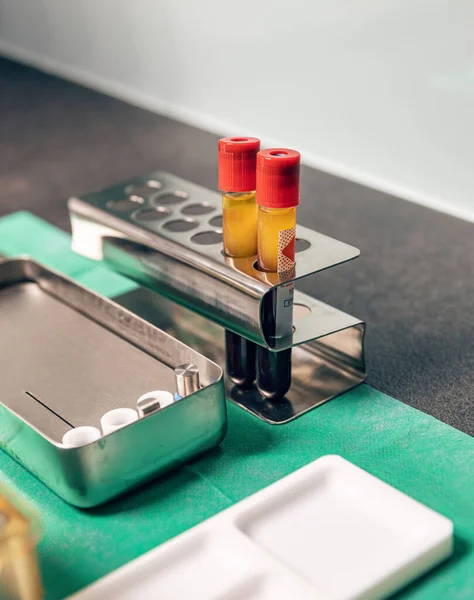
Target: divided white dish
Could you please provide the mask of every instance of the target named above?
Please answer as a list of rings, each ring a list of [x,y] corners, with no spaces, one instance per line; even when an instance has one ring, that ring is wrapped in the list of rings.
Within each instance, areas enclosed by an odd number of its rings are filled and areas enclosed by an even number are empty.
[[[345,600],[385,598],[451,555],[453,534],[452,522],[342,458],[331,455],[321,458],[135,560],[74,595],[69,600],[113,600],[152,599],[181,600],[189,596],[196,600],[304,600]]]

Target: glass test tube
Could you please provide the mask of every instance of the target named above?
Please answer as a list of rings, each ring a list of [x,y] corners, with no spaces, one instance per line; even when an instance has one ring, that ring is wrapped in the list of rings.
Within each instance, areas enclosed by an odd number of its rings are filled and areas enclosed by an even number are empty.
[[[257,158],[257,194],[256,199],[258,207],[258,264],[261,271],[276,272],[289,279],[293,278],[295,266],[296,208],[299,202],[300,153],[283,147],[259,151]],[[291,385],[291,348],[283,351],[273,352],[265,348],[257,347],[257,387],[266,398],[284,397]],[[271,337],[280,338],[291,336],[293,332],[293,304],[294,284],[289,282],[274,289],[265,296],[262,305],[262,322]]]
[[[218,144],[219,188],[222,192],[223,224],[223,242],[225,255],[234,258],[253,256],[257,253],[257,208],[255,198],[256,176],[256,156],[260,146],[260,139],[248,137],[237,137],[233,138],[222,138]],[[256,345],[242,336],[226,330],[225,338],[226,346],[226,362],[227,374],[234,383],[244,387],[250,385],[255,381],[256,371]]]

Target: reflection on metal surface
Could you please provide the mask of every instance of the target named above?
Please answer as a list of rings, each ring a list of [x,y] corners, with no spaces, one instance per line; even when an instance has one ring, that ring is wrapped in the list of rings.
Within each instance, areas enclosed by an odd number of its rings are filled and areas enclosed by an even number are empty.
[[[362,382],[365,378],[362,345],[364,332],[364,324],[360,322],[352,326],[293,349],[292,386],[284,398],[272,401],[263,397],[254,386],[244,389],[237,387],[228,377],[226,381],[226,393],[230,400],[261,419],[272,424],[283,424],[318,406]],[[225,365],[225,329],[189,309],[166,298],[142,289],[138,289],[115,299],[122,305],[189,345],[219,364]]]
[[[209,318],[244,337],[275,350],[281,350],[304,343],[321,335],[321,323],[325,322],[327,309],[322,307],[302,326],[297,323],[293,336],[278,339],[272,338],[261,315],[262,299],[273,287],[299,279],[353,259],[359,255],[358,249],[301,226],[297,226],[297,238],[306,242],[300,244],[296,269],[288,274],[264,273],[255,268],[256,257],[231,259],[222,255],[222,246],[219,231],[210,232],[209,222],[220,216],[221,195],[166,173],[155,172],[145,177],[138,178],[69,201],[74,250],[91,258],[107,260],[117,269],[140,282],[147,281],[159,291],[191,307]],[[147,207],[159,206],[165,197],[170,214],[161,221],[137,221],[132,211],[117,213],[109,209],[110,202],[122,197],[126,190],[150,179],[161,181],[162,187],[159,193],[147,200]],[[196,204],[203,204],[214,209],[205,215],[196,215],[191,219],[182,219],[182,212]],[[338,323],[331,323],[332,330],[350,326],[359,321],[354,318],[350,324],[346,315],[333,309],[331,318]],[[215,243],[199,243],[205,233],[214,233]],[[123,249],[126,253],[131,247],[135,260],[124,263]],[[171,198],[180,201],[175,207],[171,202]]]
[[[224,389],[221,368],[197,352],[118,305],[29,260],[17,259],[0,263],[0,371],[3,375],[0,411],[0,445],[67,501],[81,507],[99,504],[219,443],[225,434],[226,420]],[[98,425],[102,414],[116,408],[135,407],[137,398],[151,388],[175,389],[174,368],[185,362],[192,362],[199,367],[202,389],[178,403],[173,404],[84,447],[67,449],[61,444],[62,436],[73,426]]]

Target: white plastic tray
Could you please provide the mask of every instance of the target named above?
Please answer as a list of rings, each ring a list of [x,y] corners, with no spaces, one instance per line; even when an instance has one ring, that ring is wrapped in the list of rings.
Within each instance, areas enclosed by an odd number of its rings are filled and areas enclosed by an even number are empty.
[[[150,599],[176,600],[191,597],[195,600],[337,600],[385,598],[451,555],[453,528],[451,521],[338,456],[325,456],[137,559],[73,596],[70,600],[146,600]]]

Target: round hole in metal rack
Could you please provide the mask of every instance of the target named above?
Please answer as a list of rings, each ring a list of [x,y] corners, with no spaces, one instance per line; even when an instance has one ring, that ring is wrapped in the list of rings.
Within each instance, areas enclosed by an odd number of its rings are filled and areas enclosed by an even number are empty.
[[[184,232],[192,230],[198,226],[198,222],[189,218],[181,219],[170,221],[164,224],[163,227],[165,229],[172,232]]]
[[[182,208],[181,212],[186,215],[190,215],[194,216],[203,215],[207,214],[213,211],[215,207],[209,203],[205,202],[201,203],[191,204]]]
[[[157,190],[161,189],[162,185],[159,181],[152,179],[140,182],[139,182],[126,186],[125,191],[127,194],[132,195],[150,196],[156,194]]]
[[[153,197],[153,203],[156,205],[171,205],[179,203],[189,198],[189,194],[186,192],[177,190],[175,191],[167,191],[160,193]]]
[[[115,200],[110,200],[106,205],[108,209],[120,212],[128,212],[134,210],[136,210],[138,206],[144,203],[144,199],[140,196],[134,195],[129,196],[131,197]]]
[[[311,247],[311,243],[308,241],[303,239],[297,238],[295,241],[295,252],[297,253],[302,252],[306,250]]]
[[[191,239],[191,241],[197,244],[202,245],[211,245],[215,244],[222,243],[222,232],[214,231],[204,231],[206,232],[201,232],[194,235]]]
[[[136,220],[143,222],[152,222],[162,220],[169,215],[169,210],[163,207],[156,208],[149,208],[141,209],[134,213],[133,218]]]
[[[275,272],[267,271],[259,266],[258,261],[253,262],[253,266],[254,270],[265,273],[270,274],[276,274]],[[283,272],[279,274],[282,276],[288,272]]]
[[[222,228],[223,226],[223,219],[222,215],[219,215],[214,217],[209,220],[209,224],[214,227],[218,228]]]
[[[293,307],[293,318],[296,319],[300,319],[308,317],[311,313],[311,308],[306,305],[297,303],[295,303]]]

